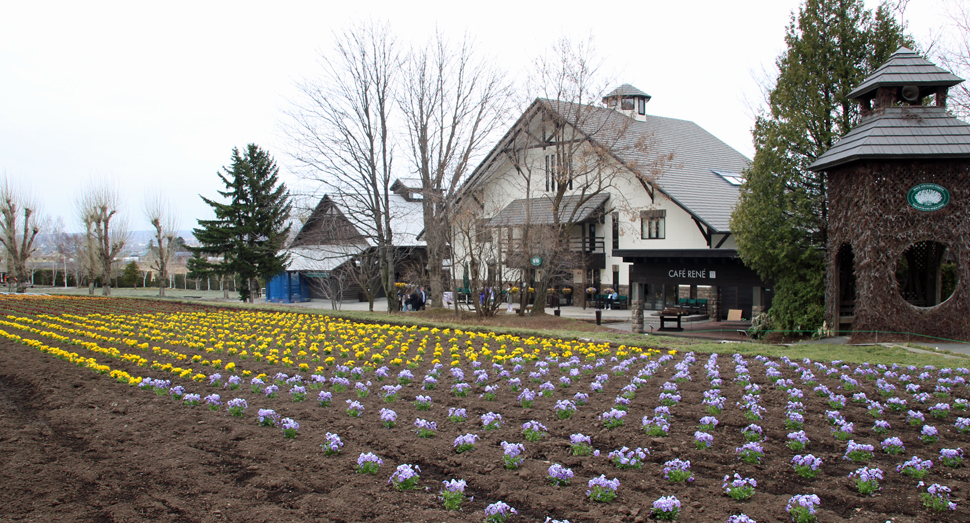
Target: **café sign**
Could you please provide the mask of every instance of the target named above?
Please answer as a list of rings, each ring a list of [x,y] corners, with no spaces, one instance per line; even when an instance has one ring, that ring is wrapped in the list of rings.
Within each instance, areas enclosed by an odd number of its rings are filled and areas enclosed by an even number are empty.
[[[672,278],[693,279],[706,279],[715,277],[715,272],[713,271],[708,272],[707,269],[694,270],[686,269],[672,269],[668,271],[668,277]]]
[[[923,183],[917,185],[910,189],[907,195],[908,204],[915,209],[924,212],[933,212],[941,209],[949,203],[950,195],[946,188],[934,183]]]

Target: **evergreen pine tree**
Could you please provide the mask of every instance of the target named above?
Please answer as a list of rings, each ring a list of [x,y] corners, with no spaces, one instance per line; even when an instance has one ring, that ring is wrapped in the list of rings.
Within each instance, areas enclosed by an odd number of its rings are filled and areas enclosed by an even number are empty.
[[[823,173],[810,172],[807,167],[859,121],[858,106],[846,96],[901,46],[913,46],[885,4],[873,12],[866,9],[863,0],[806,0],[787,28],[786,37],[787,50],[777,59],[778,77],[768,95],[769,111],[758,115],[753,132],[755,156],[741,189],[739,203],[732,217],[731,230],[736,234],[739,256],[765,280],[774,282],[775,296],[770,310],[775,327],[787,330],[813,330],[822,324],[824,317],[824,254],[826,247],[826,181]]]
[[[239,300],[253,302],[253,291],[259,288],[259,280],[267,280],[284,271],[289,256],[280,253],[288,236],[290,227],[287,223],[291,208],[285,184],[279,181],[277,164],[268,153],[254,144],[248,144],[244,156],[234,147],[232,154],[232,165],[218,174],[227,190],[218,192],[230,202],[222,203],[202,197],[205,202],[212,207],[216,216],[215,220],[199,220],[199,226],[193,233],[201,246],[190,248],[195,256],[189,261],[189,270],[198,275],[221,275],[238,274],[243,283],[239,289]],[[221,257],[222,261],[217,263],[209,262],[208,257]]]

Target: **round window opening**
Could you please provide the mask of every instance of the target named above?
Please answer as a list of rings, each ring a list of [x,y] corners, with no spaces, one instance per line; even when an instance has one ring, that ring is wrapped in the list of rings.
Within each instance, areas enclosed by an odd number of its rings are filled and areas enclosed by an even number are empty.
[[[957,258],[946,245],[932,240],[911,244],[897,260],[895,275],[900,295],[913,306],[925,308],[932,307],[944,302],[952,295],[957,285]]]

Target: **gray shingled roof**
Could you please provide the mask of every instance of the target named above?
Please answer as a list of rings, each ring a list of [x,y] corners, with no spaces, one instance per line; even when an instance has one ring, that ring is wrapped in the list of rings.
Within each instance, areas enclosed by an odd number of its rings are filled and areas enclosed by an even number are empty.
[[[962,79],[926,60],[910,49],[902,47],[893,54],[890,59],[849,93],[848,97],[853,99],[864,98],[871,98],[873,93],[878,87],[888,86],[916,85],[922,88],[931,87],[948,87],[962,83]]]
[[[726,171],[741,173],[751,164],[749,159],[693,122],[684,120],[647,115],[645,121],[630,119],[609,108],[589,107],[581,120],[580,129],[600,144],[608,144],[618,159],[633,169],[641,170],[656,163],[657,158],[673,152],[673,158],[654,181],[658,189],[696,218],[717,232],[730,232],[729,220],[739,196],[738,188],[713,171]],[[561,106],[563,110],[557,112],[563,115],[577,115],[576,105],[543,100],[552,111]],[[646,148],[639,146],[641,140],[647,144]]]
[[[623,84],[603,97],[606,98],[628,96],[643,96],[650,100],[651,96],[644,92],[629,84]]]
[[[890,107],[865,118],[859,125],[843,137],[811,165],[808,169],[819,171],[857,160],[867,159],[942,158],[970,158],[970,125],[950,116],[943,107],[927,106]]]
[[[486,226],[493,227],[521,226],[528,224],[539,224],[544,225],[553,224],[553,202],[551,197],[541,197],[529,199],[518,199],[513,201],[489,221]],[[595,217],[597,211],[601,211],[605,203],[611,197],[607,192],[589,197],[584,197],[576,195],[564,196],[560,206],[560,221],[570,221],[574,223],[580,223]],[[571,213],[575,210],[575,216]]]

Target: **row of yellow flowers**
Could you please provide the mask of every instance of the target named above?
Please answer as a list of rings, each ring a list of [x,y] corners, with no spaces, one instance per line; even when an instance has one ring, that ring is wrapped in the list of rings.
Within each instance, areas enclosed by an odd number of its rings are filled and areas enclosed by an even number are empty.
[[[132,376],[121,370],[113,370],[107,365],[100,364],[93,358],[85,358],[76,353],[71,352],[55,347],[48,346],[39,340],[19,336],[0,329],[0,337],[32,347],[58,358],[68,361],[82,367],[89,368],[101,374],[107,374],[120,382],[131,385],[136,385],[141,382],[141,378]]]
[[[319,315],[220,310],[209,312],[189,312],[161,314],[88,314],[39,315],[35,318],[7,316],[16,323],[29,323],[81,338],[148,351],[173,363],[152,362],[152,368],[180,374],[192,371],[179,366],[185,362],[251,374],[248,370],[237,368],[246,360],[263,361],[269,364],[294,367],[308,373],[313,362],[318,372],[333,364],[376,366],[386,364],[415,366],[430,356],[432,362],[446,361],[452,365],[460,365],[462,360],[504,362],[517,357],[528,361],[551,355],[567,358],[576,355],[587,360],[612,356],[623,357],[660,351],[635,347],[611,347],[609,343],[482,333],[457,329],[360,323]],[[148,361],[137,355],[128,355],[138,364],[143,366]],[[179,352],[168,347],[186,347],[189,353]],[[162,343],[165,347],[150,347],[150,343]],[[91,342],[75,340],[78,344]]]

